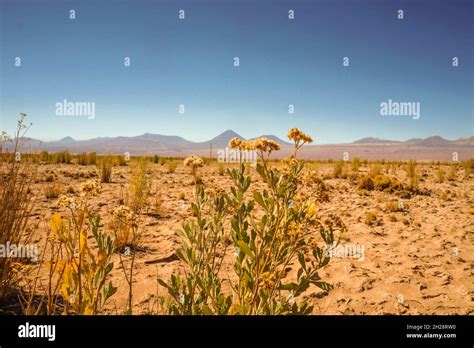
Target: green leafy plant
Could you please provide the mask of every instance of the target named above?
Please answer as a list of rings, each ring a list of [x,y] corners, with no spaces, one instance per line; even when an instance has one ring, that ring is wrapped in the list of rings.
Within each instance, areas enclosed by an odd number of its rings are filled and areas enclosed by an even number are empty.
[[[268,159],[271,152],[280,149],[276,142],[265,138],[249,141],[233,138],[228,145],[240,151],[256,151],[259,159],[256,169],[259,176],[266,184],[266,188],[251,191],[252,179],[245,164],[241,162],[239,168],[227,169],[233,184],[228,193],[221,190],[205,190],[202,184],[195,183],[195,200],[192,204],[194,220],[185,222],[180,233],[183,245],[176,255],[186,266],[186,274],[173,274],[168,282],[162,279],[157,280],[168,291],[168,297],[161,297],[161,304],[168,314],[309,314],[313,310],[306,300],[297,301],[300,296],[312,285],[329,292],[333,287],[319,278],[318,271],[329,263],[330,259],[324,248],[335,241],[335,232],[344,233],[346,229],[341,220],[333,216],[323,222],[316,216],[316,203],[299,199],[297,194],[301,184],[304,163],[296,159],[297,150],[306,143],[313,141],[310,137],[294,127],[287,136],[294,142],[294,155],[282,163],[281,168],[270,167]],[[233,279],[228,279],[232,294],[223,291],[223,281],[219,274],[229,243],[233,248]],[[295,262],[299,264],[295,275],[290,279],[287,268]],[[230,232],[224,223],[228,215],[230,219]]]
[[[113,267],[112,257],[114,250],[114,242],[112,238],[101,231],[100,216],[89,209],[88,202],[89,197],[98,193],[101,185],[91,181],[82,184],[82,193],[79,201],[69,197],[63,196],[59,199],[59,204],[67,208],[68,214],[65,221],[57,212],[50,221],[51,239],[56,248],[63,251],[56,254],[57,258],[45,263],[48,269],[53,270],[60,278],[61,293],[65,301],[64,313],[70,313],[91,315],[100,313],[106,302],[117,290],[108,279]],[[89,235],[93,236],[96,246],[95,248],[90,248],[88,240]],[[52,273],[49,279],[51,284],[52,278]]]

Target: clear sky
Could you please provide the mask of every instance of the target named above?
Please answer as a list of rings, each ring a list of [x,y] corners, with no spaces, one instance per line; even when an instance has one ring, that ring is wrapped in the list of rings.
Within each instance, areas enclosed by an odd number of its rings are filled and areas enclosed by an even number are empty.
[[[69,1],[49,0],[0,0],[0,98],[1,128],[12,132],[18,112],[26,112],[33,124],[28,136],[44,140],[54,140],[67,136],[82,139],[104,136],[135,136],[146,132],[181,136],[194,141],[207,140],[229,128],[247,138],[272,133],[284,138],[288,129],[296,126],[313,135],[317,143],[348,142],[368,136],[399,140],[437,135],[450,139],[474,135],[474,82],[473,1],[467,0],[313,0],[188,0]],[[420,102],[421,116],[418,120],[408,117],[381,117],[380,103],[388,100]],[[96,118],[56,116],[55,104],[63,100],[95,102]],[[404,20],[397,19],[397,9],[404,9]],[[76,20],[69,19],[69,9],[76,10]],[[124,67],[124,57],[131,57],[131,67]],[[350,67],[343,67],[342,57],[349,57]],[[185,104],[185,114],[178,114],[178,104]],[[179,9],[185,9],[185,20],[178,19]],[[295,10],[295,20],[288,20],[289,9]],[[453,56],[459,57],[459,67],[452,67]],[[295,114],[288,114],[288,104],[295,105]],[[240,67],[233,66],[235,56],[240,57]],[[21,67],[15,67],[15,57],[21,57]]]

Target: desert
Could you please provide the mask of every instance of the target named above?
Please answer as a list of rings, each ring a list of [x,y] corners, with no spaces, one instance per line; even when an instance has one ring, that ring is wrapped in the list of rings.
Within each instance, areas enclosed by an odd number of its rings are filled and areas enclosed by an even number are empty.
[[[237,172],[249,178],[249,191],[242,195],[243,208],[248,201],[255,205],[250,221],[264,224],[265,206],[271,203],[269,180],[274,175],[284,177],[289,170],[302,170],[293,178],[299,185],[286,207],[287,214],[301,208],[308,223],[301,221],[296,228],[293,220],[285,237],[291,250],[301,234],[309,242],[310,252],[321,251],[323,267],[316,267],[308,284],[299,290],[283,289],[283,283],[301,276],[301,261],[290,257],[282,264],[275,261],[282,287],[277,296],[291,313],[295,300],[292,291],[312,309],[305,314],[473,314],[472,286],[474,190],[473,159],[456,162],[349,159],[345,160],[316,160],[295,158],[296,150],[304,151],[309,138],[293,146],[293,154],[285,160],[274,156],[283,146],[264,137],[254,140],[231,139],[228,144],[239,151],[245,146],[260,146],[256,163],[221,163],[217,158],[150,156],[97,155],[93,153],[73,154],[66,151],[53,153],[43,152],[24,156],[28,173],[30,179],[27,196],[31,198],[31,207],[24,232],[30,237],[28,243],[38,246],[39,254],[35,261],[19,261],[9,266],[16,276],[15,291],[5,292],[1,308],[2,313],[52,314],[56,313],[115,314],[213,314],[216,309],[209,304],[179,312],[179,304],[184,301],[184,292],[175,298],[175,308],[167,302],[175,296],[168,287],[175,274],[189,280],[190,264],[183,250],[211,255],[205,240],[193,245],[190,230],[207,219],[214,221],[204,233],[212,241],[212,260],[219,260],[218,270],[214,271],[220,278],[219,291],[231,301],[229,313],[279,314],[272,306],[254,312],[235,303],[235,286],[243,279],[235,272],[236,260],[256,257],[250,246],[233,237],[236,210],[231,205],[217,213],[212,209],[201,212],[197,207],[214,199],[223,206],[233,197]],[[63,245],[67,249],[70,242],[74,258],[87,252],[100,258],[106,255],[113,266],[103,278],[115,288],[108,301],[91,308],[74,307],[78,290],[64,274],[68,268],[65,254],[55,254]],[[95,224],[92,220],[84,223],[77,240],[67,241],[67,217],[79,212],[83,204],[101,220]],[[109,236],[116,243],[106,254],[105,249],[97,251],[97,238],[85,231],[95,226],[103,233],[103,244]],[[322,226],[331,226],[316,244],[312,244]],[[7,177],[8,154],[3,154],[4,181]],[[255,275],[264,289],[267,281],[262,273]],[[209,232],[218,227],[221,234],[217,239]],[[334,240],[326,240],[334,232]],[[65,269],[52,271],[57,266]]]

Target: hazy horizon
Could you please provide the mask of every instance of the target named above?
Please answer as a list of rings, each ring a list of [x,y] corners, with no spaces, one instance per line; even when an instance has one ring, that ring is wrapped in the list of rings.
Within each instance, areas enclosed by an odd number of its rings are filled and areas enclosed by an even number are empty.
[[[140,134],[132,135],[128,136],[119,134],[114,136],[102,136],[91,138],[76,138],[70,135],[65,134],[59,138],[55,139],[34,138],[30,136],[29,131],[26,135],[27,138],[31,138],[37,140],[48,142],[60,141],[65,138],[71,138],[75,141],[85,141],[100,138],[134,137],[138,137],[147,134],[157,135],[164,136],[175,136],[183,138],[185,140],[197,143],[210,141],[211,139],[216,137],[226,132],[231,131],[236,133],[243,138],[247,139],[251,139],[256,138],[260,136],[276,136],[282,140],[286,142],[290,142],[285,135],[281,136],[274,134],[262,134],[246,136],[235,130],[231,129],[226,129],[215,135],[209,138],[203,140],[197,141],[192,140],[182,136],[178,134],[168,134],[158,133],[150,131]],[[306,146],[315,145],[335,145],[339,144],[350,143],[367,138],[373,138],[381,140],[396,141],[404,142],[416,138],[411,138],[391,139],[383,138],[376,136],[368,136],[360,138],[347,140],[346,142],[342,143],[322,143],[315,139],[313,143]],[[453,141],[474,137],[474,135],[467,136],[458,138],[448,138],[441,136],[437,134],[432,135],[427,137],[419,138],[420,139],[424,139],[439,136],[446,140]]]

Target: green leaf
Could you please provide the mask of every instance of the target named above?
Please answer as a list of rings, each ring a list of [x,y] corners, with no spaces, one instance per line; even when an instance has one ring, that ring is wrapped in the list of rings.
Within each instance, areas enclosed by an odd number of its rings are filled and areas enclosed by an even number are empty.
[[[240,249],[240,250],[253,259],[254,259],[254,255],[249,247],[244,241],[240,240],[236,242],[238,243],[237,244]]]
[[[284,284],[280,285],[279,289],[282,290],[293,290],[297,288],[298,286],[299,285],[293,282],[290,283],[286,284]]]
[[[157,280],[160,285],[166,288],[168,288],[168,284],[164,281],[162,279],[158,278]]]
[[[308,279],[304,277],[298,286],[297,290],[295,292],[294,296],[296,297],[300,295],[302,293],[309,287],[310,283]]]
[[[265,209],[266,209],[266,205],[262,196],[259,191],[254,191],[253,193],[253,197],[257,203]]]
[[[202,310],[204,315],[213,315],[213,313],[209,307],[207,305],[203,304],[202,306]]]
[[[333,286],[331,284],[324,282],[314,282],[315,285],[321,289],[327,292],[328,292],[333,289]]]

